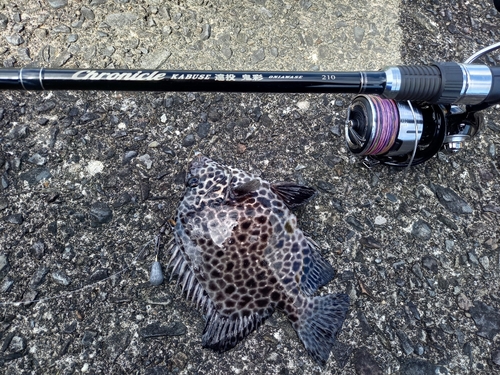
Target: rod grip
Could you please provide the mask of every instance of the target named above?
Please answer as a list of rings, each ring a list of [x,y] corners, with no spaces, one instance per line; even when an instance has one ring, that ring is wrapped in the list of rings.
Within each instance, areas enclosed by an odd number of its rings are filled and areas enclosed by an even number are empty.
[[[442,63],[428,66],[398,66],[401,76],[401,85],[399,91],[394,100],[403,100],[424,101],[433,104],[449,104],[453,103],[460,98],[463,85],[463,73],[459,64],[455,63]]]
[[[486,103],[489,105],[500,104],[500,67],[496,66],[491,66],[490,69],[492,73],[492,87],[489,94],[484,101]]]
[[[416,66],[411,65],[407,66],[398,66],[401,76],[401,85],[397,94],[393,99],[397,100],[431,101],[430,100],[436,97],[441,92],[441,72],[437,66]]]
[[[441,90],[437,95],[429,100],[430,103],[435,104],[449,104],[456,103],[461,97],[464,84],[464,74],[462,69],[459,64],[451,62],[447,63],[442,63],[436,64],[441,73]]]

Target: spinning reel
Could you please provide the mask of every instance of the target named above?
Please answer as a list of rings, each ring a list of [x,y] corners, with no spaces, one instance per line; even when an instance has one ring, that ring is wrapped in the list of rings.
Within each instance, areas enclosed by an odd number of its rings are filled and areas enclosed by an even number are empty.
[[[416,104],[414,107],[410,101],[401,102],[376,96],[358,95],[349,106],[345,128],[347,145],[353,154],[367,157],[373,161],[393,166],[419,165],[429,159],[439,151],[444,151],[451,154],[461,150],[465,142],[475,135],[483,122],[483,118],[481,113],[471,111],[457,105],[440,105]]]
[[[442,76],[448,81],[437,96],[424,98],[418,102],[391,100],[391,90],[387,91],[385,97],[372,95],[359,95],[353,99],[348,109],[345,131],[345,135],[348,147],[353,154],[367,158],[368,164],[382,163],[388,165],[402,167],[421,164],[440,151],[451,154],[456,153],[462,149],[465,143],[475,135],[483,123],[483,115],[478,111],[496,103],[499,93],[494,94],[496,99],[492,95],[492,87],[499,88],[497,83],[493,81],[498,72],[492,74],[488,67],[479,65],[469,65],[474,61],[484,55],[500,47],[500,42],[482,50],[467,59],[464,64],[457,64],[461,72],[454,66],[447,64],[440,64],[436,66]],[[394,78],[398,68],[389,68],[386,72],[389,84],[393,82],[398,86],[400,78]],[[408,71],[409,67],[402,67]]]

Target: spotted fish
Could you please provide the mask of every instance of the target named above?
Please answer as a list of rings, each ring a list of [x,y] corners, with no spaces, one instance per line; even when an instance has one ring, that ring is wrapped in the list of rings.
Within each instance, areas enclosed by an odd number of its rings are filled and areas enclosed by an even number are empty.
[[[222,352],[232,348],[254,330],[277,309],[284,312],[289,319],[308,352],[317,363],[324,365],[328,358],[337,333],[343,324],[349,305],[348,295],[344,294],[314,296],[317,289],[329,282],[334,276],[334,270],[318,251],[317,245],[297,227],[297,220],[291,209],[298,207],[314,197],[315,189],[290,183],[271,183],[240,170],[220,164],[199,154],[191,163],[187,177],[187,190],[177,209],[174,232],[170,248],[170,267],[187,298],[192,299],[205,314],[206,322],[202,338],[202,346]]]

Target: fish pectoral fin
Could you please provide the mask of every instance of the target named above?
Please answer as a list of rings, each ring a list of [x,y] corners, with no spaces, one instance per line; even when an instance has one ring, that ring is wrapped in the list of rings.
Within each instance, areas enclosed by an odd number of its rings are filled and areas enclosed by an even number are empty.
[[[336,339],[336,335],[341,328],[349,308],[349,297],[345,294],[328,295],[312,297],[307,299],[305,308],[293,326],[308,352],[315,361],[320,365],[324,366],[329,356]]]
[[[328,261],[323,258],[311,241],[307,241],[310,249],[310,254],[303,258],[302,274],[300,284],[301,291],[307,296],[311,296],[321,287],[325,285],[335,277],[335,271]]]
[[[232,189],[234,196],[239,197],[245,196],[255,191],[260,188],[261,184],[259,180],[258,179],[254,179],[239,185]]]
[[[317,193],[315,189],[305,186],[297,184],[290,182],[279,182],[271,184],[271,190],[280,197],[289,209],[295,209],[305,204],[315,197]]]
[[[263,313],[255,313],[249,316],[233,318],[223,316],[215,310],[211,311],[207,319],[202,338],[202,343],[203,347],[212,349],[218,352],[224,352],[234,347],[247,336],[261,325],[264,320],[272,314],[272,309],[269,309]]]

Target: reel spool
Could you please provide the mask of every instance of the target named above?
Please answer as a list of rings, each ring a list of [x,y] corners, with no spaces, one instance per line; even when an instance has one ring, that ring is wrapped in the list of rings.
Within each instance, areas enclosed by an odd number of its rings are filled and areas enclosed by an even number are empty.
[[[348,109],[345,131],[347,145],[352,153],[387,165],[403,167],[421,164],[429,159],[441,150],[453,154],[462,148],[462,144],[477,132],[481,119],[477,112],[469,112],[457,105],[435,105],[413,104],[409,101],[401,102],[372,95],[358,95],[353,100]]]

